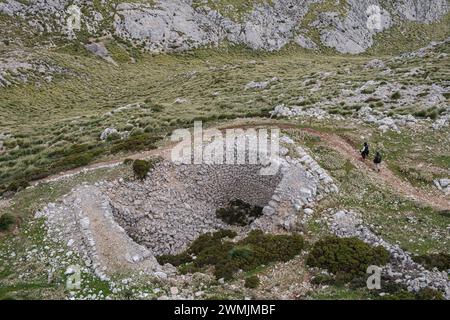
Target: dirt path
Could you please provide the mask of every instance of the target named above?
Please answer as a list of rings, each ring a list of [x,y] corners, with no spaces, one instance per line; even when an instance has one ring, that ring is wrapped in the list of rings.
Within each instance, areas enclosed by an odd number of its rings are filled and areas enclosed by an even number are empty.
[[[283,129],[290,129],[301,130],[320,137],[322,142],[332,149],[338,152],[351,162],[357,168],[367,173],[370,179],[378,184],[384,185],[396,192],[415,201],[424,203],[438,210],[448,210],[450,207],[450,199],[443,194],[427,192],[416,187],[397,176],[383,164],[380,173],[374,171],[373,164],[370,160],[365,162],[361,161],[358,149],[353,146],[347,141],[341,137],[335,134],[321,132],[310,128],[302,129],[296,125],[287,123],[262,122],[252,123],[240,123],[238,121],[232,124],[218,127],[221,130],[239,128],[245,129],[262,126],[271,126]],[[32,185],[60,180],[80,173],[95,170],[102,168],[114,167],[122,163],[124,159],[128,158],[133,159],[142,159],[157,155],[169,159],[171,149],[175,143],[170,143],[158,149],[128,155],[115,159],[104,162],[96,163],[88,166],[75,169],[55,175],[33,182]]]
[[[371,179],[379,184],[387,186],[402,195],[415,201],[425,203],[434,208],[441,210],[448,210],[450,207],[450,199],[447,197],[436,192],[433,194],[417,188],[406,181],[397,176],[383,164],[381,167],[381,172],[375,172],[373,163],[370,160],[362,161],[358,149],[354,147],[344,139],[337,135],[320,132],[312,129],[305,129],[307,132],[320,137],[325,144],[332,149],[338,152],[353,164],[357,168],[367,173]]]

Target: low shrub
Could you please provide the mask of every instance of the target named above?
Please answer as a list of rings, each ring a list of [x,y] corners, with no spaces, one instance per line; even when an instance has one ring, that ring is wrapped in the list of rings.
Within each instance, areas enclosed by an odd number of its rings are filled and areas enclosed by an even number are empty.
[[[158,261],[172,264],[183,267],[183,265],[190,264],[189,268],[192,270],[198,270],[210,266],[214,266],[214,274],[217,279],[223,278],[226,280],[232,279],[235,273],[240,270],[247,271],[253,270],[259,266],[274,262],[284,262],[291,259],[300,253],[304,246],[304,242],[302,237],[298,235],[275,235],[265,234],[261,231],[257,230],[251,231],[247,237],[239,241],[235,242],[227,241],[226,238],[233,238],[237,235],[234,231],[228,230],[221,230],[214,233],[209,233],[203,234],[196,239],[185,252],[177,255],[166,255],[158,257]],[[197,258],[192,259],[193,255]]]
[[[401,93],[397,91],[398,92],[396,92],[391,95],[391,99],[393,100],[397,100],[401,98]]]
[[[368,88],[361,90],[361,93],[364,94],[372,94],[376,91],[375,90],[374,88]]]
[[[257,206],[253,206],[241,200],[237,199],[230,202],[228,206],[224,208],[220,208],[216,210],[216,216],[220,219],[226,223],[230,225],[237,225],[244,226],[249,224],[256,218],[262,215],[262,207]]]
[[[423,118],[425,118],[427,114],[427,111],[425,110],[421,110],[414,113],[415,118],[416,117]]]
[[[19,191],[28,187],[29,185],[28,181],[24,180],[17,180],[19,181],[14,181],[9,184],[5,191],[15,192]]]
[[[192,261],[192,257],[186,252],[185,252],[175,255],[162,255],[157,257],[157,260],[159,264],[163,265],[168,263],[172,265],[177,267],[183,264],[184,264],[188,263]]]
[[[441,212],[440,210],[440,215],[446,218],[450,218],[450,210],[442,210]]]
[[[317,285],[334,285],[335,283],[335,279],[332,275],[324,274],[317,274],[319,275],[315,275],[313,279],[311,281],[312,284]]]
[[[153,136],[147,133],[143,133],[145,134],[140,134],[131,136],[127,139],[118,140],[114,141],[111,147],[111,153],[115,153],[129,151],[139,151],[148,149],[152,149],[156,148],[155,143],[161,138],[158,136]]]
[[[106,141],[110,142],[113,141],[120,140],[122,138],[120,134],[116,132],[109,134],[106,139]]]
[[[405,289],[401,289],[395,292],[387,294],[383,296],[376,295],[375,298],[381,300],[444,300],[442,293],[438,291],[431,288],[422,288],[418,293],[411,292]],[[383,292],[387,292],[384,289]]]
[[[125,165],[129,165],[133,164],[134,160],[129,158],[125,158],[127,159],[124,159],[123,164]]]
[[[438,253],[436,254],[422,255],[413,257],[413,260],[418,263],[429,269],[437,268],[438,270],[442,271],[446,271],[450,269],[450,255],[445,253]]]
[[[430,288],[422,288],[416,295],[416,300],[444,300],[443,294],[440,292],[434,289]]]
[[[244,286],[247,288],[253,289],[257,288],[260,284],[260,278],[259,280],[258,276],[254,275],[254,276],[247,277],[245,280],[245,282]]]
[[[406,290],[402,290],[393,294],[389,294],[382,296],[376,296],[375,298],[379,300],[416,300],[416,295],[413,293]]]
[[[135,160],[133,163],[133,172],[135,177],[140,180],[144,180],[148,173],[151,168],[151,166],[150,162],[143,160]]]
[[[3,214],[0,218],[0,231],[8,231],[14,225],[16,221],[14,217],[10,214],[6,213],[7,214]]]
[[[420,110],[416,112],[413,114],[415,117],[422,118],[429,118],[433,120],[436,120],[439,116],[440,112],[441,111],[434,108],[429,108],[431,109],[421,110]]]
[[[306,262],[308,266],[321,268],[338,275],[340,279],[345,279],[349,281],[354,278],[365,274],[368,266],[373,265],[382,266],[389,262],[389,252],[382,247],[373,247],[356,238],[341,238],[334,236],[329,236],[315,243],[307,258]]]
[[[154,168],[156,164],[157,164],[163,160],[161,157],[153,157],[147,160],[140,160],[140,159],[132,161],[132,166],[134,175],[137,179],[144,180],[150,170]]]

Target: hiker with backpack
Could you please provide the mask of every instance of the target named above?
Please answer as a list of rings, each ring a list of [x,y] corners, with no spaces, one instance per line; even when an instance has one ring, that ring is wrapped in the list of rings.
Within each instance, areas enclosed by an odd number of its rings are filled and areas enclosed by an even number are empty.
[[[363,149],[362,147],[361,154],[363,162],[367,157],[368,159],[369,153],[369,146],[367,142],[364,142]]]
[[[380,153],[380,152],[377,151],[375,155],[374,160],[375,167],[378,172],[380,172],[380,166],[382,161],[382,157]]]

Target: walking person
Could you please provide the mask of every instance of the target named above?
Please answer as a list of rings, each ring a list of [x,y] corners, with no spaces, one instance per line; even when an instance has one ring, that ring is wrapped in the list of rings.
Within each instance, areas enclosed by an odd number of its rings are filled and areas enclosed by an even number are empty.
[[[374,162],[376,170],[379,172],[382,170],[380,168],[382,160],[382,156],[381,156],[380,152],[377,151],[375,155]]]
[[[367,142],[364,142],[363,149],[362,147],[361,154],[363,162],[367,157],[368,159],[369,153],[369,146]]]

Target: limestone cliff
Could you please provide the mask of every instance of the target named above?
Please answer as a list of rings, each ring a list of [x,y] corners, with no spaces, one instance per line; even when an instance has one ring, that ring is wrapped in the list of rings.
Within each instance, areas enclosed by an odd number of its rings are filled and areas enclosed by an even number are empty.
[[[374,35],[404,23],[413,22],[428,24],[443,18],[448,13],[450,6],[448,0],[242,0],[238,1],[222,0],[143,0],[115,1],[97,0],[31,0],[27,1],[7,0],[0,0],[0,21],[8,21],[8,27],[17,27],[21,34],[33,35],[34,41],[42,41],[43,38],[51,42],[63,36],[69,36],[78,39],[108,35],[141,46],[153,52],[181,51],[204,46],[215,46],[223,42],[246,45],[253,49],[261,49],[271,51],[278,50],[287,44],[293,43],[312,50],[321,47],[335,48],[338,52],[355,54],[364,52],[374,44]],[[68,19],[75,17],[72,5],[80,9],[80,25],[68,30]],[[2,32],[0,40],[10,40],[14,33]]]

